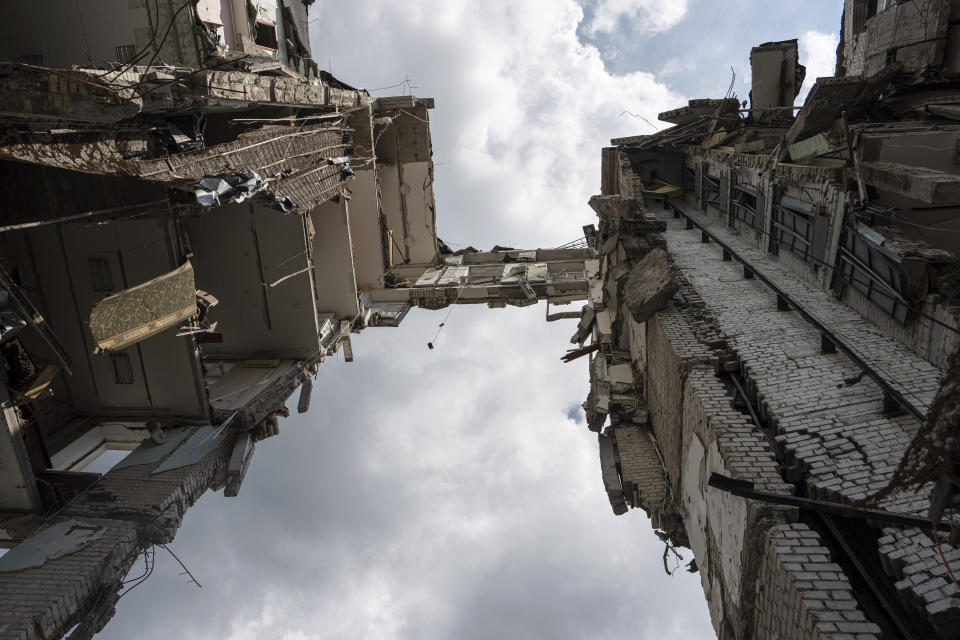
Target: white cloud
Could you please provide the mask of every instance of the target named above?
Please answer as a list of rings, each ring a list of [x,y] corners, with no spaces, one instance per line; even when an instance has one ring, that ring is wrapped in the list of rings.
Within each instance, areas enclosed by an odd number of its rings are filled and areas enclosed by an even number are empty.
[[[565,417],[566,407],[586,396],[586,364],[559,362],[572,323],[544,323],[542,306],[524,309],[457,308],[444,329],[445,342],[432,352],[425,345],[442,316],[415,310],[398,329],[372,329],[355,338],[355,363],[329,363],[317,378],[310,414],[282,421],[280,436],[260,443],[238,499],[208,493],[188,514],[173,547],[205,587],[199,590],[185,584],[178,566],[160,550],[154,577],[125,598],[101,638],[158,640],[172,633],[187,640],[276,638],[282,640],[409,640],[505,638],[656,638],[676,640],[713,636],[698,578],[683,571],[671,578],[661,573],[661,546],[641,511],[615,518],[603,491],[594,434]]]
[[[815,31],[807,31],[799,39],[799,51],[800,63],[806,65],[806,77],[795,104],[801,105],[818,77],[828,77],[834,75],[836,60],[836,51],[840,36],[836,33],[826,33]]]
[[[451,3],[444,0],[419,2],[415,12],[402,3],[355,2],[348,7],[316,4],[315,59],[332,62],[334,73],[348,81],[374,87],[392,85],[409,74],[419,88],[416,93],[437,98],[431,117],[437,173],[436,185],[439,229],[443,240],[485,248],[497,243],[510,246],[557,245],[572,239],[594,216],[584,203],[599,190],[600,150],[613,137],[646,132],[649,127],[629,118],[617,118],[625,108],[656,122],[656,113],[682,105],[685,100],[647,73],[612,75],[606,70],[597,48],[580,43],[575,32],[583,18],[582,8],[572,0],[546,3],[532,0]],[[361,48],[353,35],[358,28],[365,34]]]
[[[663,77],[682,73],[686,73],[697,70],[692,58],[671,57],[664,62],[658,73],[658,77]]]
[[[178,638],[382,640],[453,638],[704,638],[713,635],[697,575],[663,576],[660,557],[663,548],[640,511],[615,519],[601,485],[596,436],[567,417],[567,409],[585,399],[588,381],[584,362],[564,366],[559,359],[573,330],[571,322],[545,324],[542,306],[524,309],[455,308],[434,351],[425,348],[443,314],[414,311],[398,329],[369,329],[354,340],[354,364],[329,363],[318,377],[309,414],[282,421],[280,437],[260,443],[238,500],[208,495],[187,515],[175,545],[206,588],[187,591],[173,564],[159,556],[156,576],[125,599],[102,638]],[[600,150],[613,137],[649,132],[647,124],[618,114],[627,109],[656,123],[656,114],[686,101],[648,73],[609,74],[596,47],[583,45],[575,35],[584,15],[575,0],[422,1],[414,3],[358,2],[312,4],[314,58],[347,83],[372,87],[393,85],[409,75],[421,96],[437,98],[431,113],[439,232],[444,241],[476,245],[555,246],[579,236],[581,226],[597,220],[585,201],[600,188]],[[168,629],[170,610],[177,612],[176,629]],[[165,607],[154,606],[161,591]]]
[[[667,30],[677,25],[687,13],[687,0],[600,0],[597,5],[593,17],[586,27],[587,33],[594,36],[600,33],[613,33],[622,22],[628,21],[633,31],[643,34],[653,34]]]

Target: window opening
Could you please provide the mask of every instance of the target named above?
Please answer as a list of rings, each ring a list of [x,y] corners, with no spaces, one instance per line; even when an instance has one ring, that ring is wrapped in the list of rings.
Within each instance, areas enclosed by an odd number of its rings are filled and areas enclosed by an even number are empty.
[[[733,185],[733,216],[752,228],[763,231],[763,222],[760,213],[758,212],[759,194],[755,191],[743,186]]]
[[[905,270],[898,255],[881,246],[884,237],[860,222],[854,227],[849,225],[844,229],[838,262],[838,276],[841,281],[857,290],[880,309],[900,323],[905,325],[909,309],[904,293],[907,280]]]
[[[826,217],[816,215],[812,204],[787,196],[782,196],[773,208],[773,229],[774,253],[778,247],[783,247],[806,262],[822,265],[825,255],[829,222]]]
[[[720,205],[720,179],[703,173],[702,191],[704,203],[719,207]]]
[[[120,449],[112,449],[106,448],[96,458],[89,463],[83,466],[82,471],[88,473],[95,473],[104,474],[118,464],[131,453],[132,450]]]
[[[125,353],[115,353],[110,355],[114,384],[134,384],[134,379],[133,371],[129,355]]]
[[[126,64],[132,61],[136,54],[136,46],[132,44],[128,45],[121,45],[116,47],[116,53],[117,63]]]
[[[255,26],[255,43],[260,46],[274,50],[278,50],[278,44],[275,26],[258,21]]]
[[[852,16],[853,24],[853,34],[857,35],[865,31],[867,20],[877,14],[878,0],[855,0],[853,7],[853,12]],[[883,10],[896,3],[894,0],[879,0],[883,5]]]
[[[92,258],[88,260],[88,266],[92,285],[95,292],[114,292],[114,288],[110,266],[107,260],[99,258]]]

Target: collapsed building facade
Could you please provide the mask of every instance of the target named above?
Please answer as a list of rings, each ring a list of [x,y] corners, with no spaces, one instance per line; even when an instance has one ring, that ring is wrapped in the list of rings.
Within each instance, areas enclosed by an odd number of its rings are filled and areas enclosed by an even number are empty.
[[[750,51],[753,74],[749,109],[733,97],[699,100],[660,116],[674,126],[648,136],[618,139],[602,153],[602,193],[590,201],[600,223],[585,229],[586,247],[450,252],[437,238],[429,116],[433,101],[409,96],[375,98],[319,70],[310,59],[306,1],[189,0],[178,4],[117,0],[75,10],[54,26],[27,6],[17,6],[1,30],[0,332],[4,432],[0,438],[0,579],[0,638],[89,638],[108,621],[132,564],[172,539],[187,508],[208,488],[237,496],[258,441],[277,434],[289,400],[299,388],[298,411],[309,409],[312,374],[333,353],[352,360],[352,336],[369,327],[396,326],[409,310],[479,302],[493,307],[586,300],[568,360],[589,356],[591,392],[584,406],[588,425],[599,434],[603,484],[615,513],[644,509],[668,547],[691,547],[719,638],[960,638],[960,602],[945,563],[960,563],[960,551],[915,521],[952,515],[956,420],[957,270],[960,194],[956,163],[960,9],[947,0],[847,0],[835,77],[818,79],[801,109],[792,106],[805,76],[794,41],[767,43]],[[113,449],[132,451],[104,475],[83,470]]]
[[[439,309],[451,304],[530,305],[542,299],[562,304],[587,298],[584,261],[595,253],[586,247],[452,252],[437,238],[429,116],[434,101],[408,95],[376,99],[318,69],[310,58],[306,1],[187,0],[181,3],[115,1],[70,8],[52,35],[44,15],[24,5],[1,27],[0,100],[4,120],[0,134],[0,353],[2,357],[0,460],[0,546],[9,550],[0,559],[0,638],[91,638],[110,619],[131,565],[172,539],[186,510],[209,488],[236,497],[258,441],[277,434],[289,400],[298,389],[297,411],[308,410],[313,377],[323,360],[338,353],[352,361],[351,336],[366,328],[397,326],[412,307]],[[104,475],[83,470],[111,450],[130,452]]]
[[[666,544],[665,569],[679,561],[668,550],[682,546],[691,548],[719,638],[960,638],[960,588],[953,576],[960,564],[960,547],[947,519],[956,517],[958,404],[960,324],[960,172],[958,168],[960,4],[943,0],[847,0],[835,76],[815,79],[801,109],[793,106],[804,76],[795,41],[766,43],[751,50],[752,86],[749,105],[733,96],[697,101],[659,116],[672,125],[653,134],[617,139],[602,152],[602,194],[590,200],[600,223],[585,230],[599,258],[589,265],[590,291],[568,360],[590,354],[591,393],[584,405],[590,429],[598,431],[603,482],[615,514],[642,508]]]

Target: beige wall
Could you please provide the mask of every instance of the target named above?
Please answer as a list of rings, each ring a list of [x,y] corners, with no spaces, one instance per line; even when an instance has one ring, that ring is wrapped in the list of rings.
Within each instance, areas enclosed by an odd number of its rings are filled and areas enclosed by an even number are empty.
[[[117,61],[116,46],[135,45],[137,52],[150,44],[154,25],[154,8],[159,5],[159,41],[173,14],[180,5],[160,0],[158,5],[146,0],[102,0],[77,2],[73,0],[44,0],[40,3],[9,2],[4,4],[4,18],[0,23],[0,55],[15,60],[24,55],[42,55],[44,66],[63,68],[73,65],[101,65]],[[170,63],[196,66],[199,61],[194,33],[192,8],[188,7],[179,14],[158,59]]]
[[[351,198],[349,202],[350,212],[350,229],[356,273],[357,287],[361,292],[382,286],[383,263],[379,217],[376,193],[376,175],[373,169],[355,171],[355,179],[350,183]]]
[[[185,226],[190,238],[197,286],[217,297],[220,302],[211,313],[211,319],[219,322],[218,329],[224,336],[223,342],[205,344],[204,352],[211,354],[224,354],[248,357],[277,357],[306,358],[318,350],[317,328],[310,271],[291,275],[309,268],[304,220],[301,215],[286,215],[256,203],[246,202],[212,208],[197,217],[186,219]],[[268,285],[292,275],[287,279],[273,286]]]
[[[329,312],[334,313],[338,319],[354,320],[359,311],[359,306],[354,269],[350,222],[350,209],[345,198],[338,203],[329,201],[316,208],[310,215],[315,231],[313,242],[313,259],[316,267],[314,273],[318,312],[322,313]]]

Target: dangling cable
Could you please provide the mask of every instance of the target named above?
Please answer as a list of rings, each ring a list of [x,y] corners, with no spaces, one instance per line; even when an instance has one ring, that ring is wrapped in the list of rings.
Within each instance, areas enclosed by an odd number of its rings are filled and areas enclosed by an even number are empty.
[[[444,317],[443,321],[439,324],[438,329],[433,339],[427,343],[428,349],[433,350],[434,348],[434,344],[439,336],[459,299],[460,295],[467,284],[465,281],[460,287],[457,295]]]

